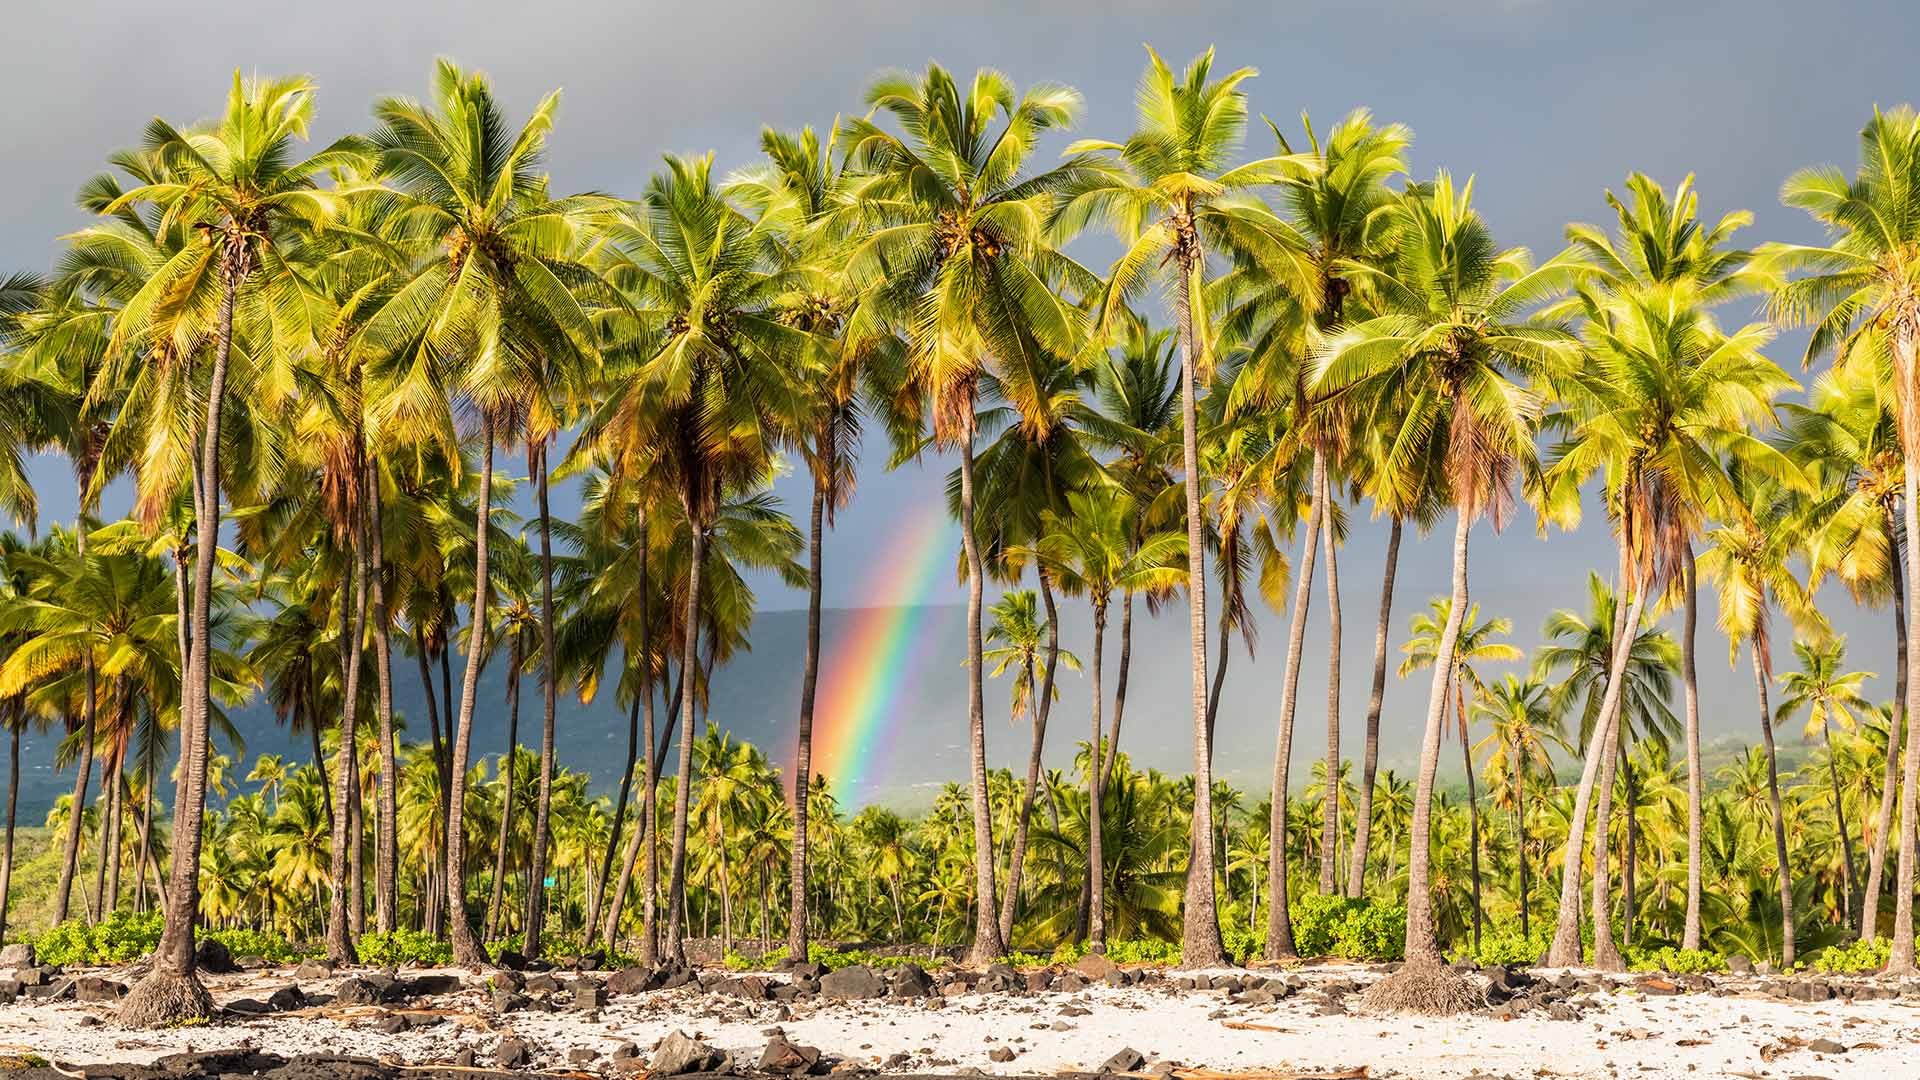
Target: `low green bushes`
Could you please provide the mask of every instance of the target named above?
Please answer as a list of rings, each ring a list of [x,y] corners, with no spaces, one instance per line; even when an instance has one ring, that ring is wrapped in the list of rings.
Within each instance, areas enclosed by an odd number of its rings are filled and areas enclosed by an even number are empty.
[[[374,965],[395,967],[409,963],[425,966],[444,966],[452,963],[451,946],[428,933],[406,929],[398,929],[390,933],[372,933],[362,935],[358,942],[358,954],[362,963]]]
[[[1292,899],[1289,912],[1297,951],[1302,957],[1330,956],[1359,961],[1388,961],[1403,959],[1407,916],[1405,905],[1389,904],[1365,898],[1348,898],[1307,893]]]
[[[1855,940],[1846,944],[1833,946],[1821,951],[1812,962],[1812,970],[1829,973],[1860,973],[1879,970],[1885,967],[1889,961],[1891,943],[1889,939],[1882,937],[1869,941]]]

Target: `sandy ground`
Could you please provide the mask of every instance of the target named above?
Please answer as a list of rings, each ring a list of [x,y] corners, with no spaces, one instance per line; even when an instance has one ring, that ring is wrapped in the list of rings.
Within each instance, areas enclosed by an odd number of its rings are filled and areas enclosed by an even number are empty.
[[[1625,987],[1581,997],[1582,1019],[1554,1021],[1534,1012],[1508,1021],[1483,1013],[1445,1019],[1324,1014],[1312,988],[1317,981],[1373,978],[1365,969],[1330,966],[1304,970],[1308,990],[1271,1005],[1233,1005],[1218,991],[1176,991],[1164,985],[1026,994],[965,994],[946,998],[938,1008],[919,1000],[746,1002],[684,989],[618,996],[594,1016],[573,1012],[492,1014],[480,989],[402,1006],[275,1015],[161,1032],[131,1032],[113,1027],[111,1005],[65,1003],[0,1005],[0,1052],[33,1052],[63,1063],[147,1061],[170,1053],[247,1045],[276,1054],[333,1053],[413,1064],[450,1061],[465,1048],[487,1065],[503,1036],[517,1036],[534,1046],[534,1067],[611,1071],[610,1054],[625,1041],[645,1051],[676,1028],[752,1064],[775,1026],[794,1042],[817,1046],[830,1058],[895,1071],[1029,1075],[1094,1070],[1125,1046],[1155,1061],[1231,1072],[1326,1073],[1365,1067],[1371,1077],[1399,1076],[1450,1080],[1469,1077],[1920,1077],[1920,999],[1800,1004],[1754,992],[1648,997]],[[290,970],[209,977],[216,1001],[264,996],[292,981]],[[428,1008],[446,1013],[440,1023],[392,1035],[374,1026],[398,1011]],[[1827,1039],[1847,1049],[1823,1054],[1806,1045]],[[993,1062],[990,1053],[1011,1049],[1012,1061]],[[331,991],[330,981],[303,984],[310,991]],[[595,1059],[568,1058],[574,1050],[591,1050]]]

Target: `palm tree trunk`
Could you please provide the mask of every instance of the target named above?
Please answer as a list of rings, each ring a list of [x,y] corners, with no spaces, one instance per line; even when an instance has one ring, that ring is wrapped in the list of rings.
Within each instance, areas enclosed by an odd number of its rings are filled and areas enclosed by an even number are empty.
[[[1288,891],[1287,844],[1288,791],[1298,686],[1317,550],[1326,512],[1323,490],[1326,467],[1323,451],[1316,447],[1312,466],[1311,505],[1297,573],[1291,610],[1289,644],[1282,691],[1281,711],[1272,779],[1268,870],[1271,893],[1264,958],[1271,961],[1290,959],[1297,954],[1291,930]]]
[[[1119,649],[1113,718],[1110,725],[1106,754],[1105,775],[1102,779],[1103,784],[1110,778],[1119,749],[1119,742],[1127,695],[1130,671],[1134,592],[1128,588],[1123,595]]]
[[[681,922],[686,901],[686,872],[687,833],[692,746],[696,721],[695,710],[695,684],[699,669],[698,646],[702,573],[707,540],[705,526],[689,501],[687,512],[691,535],[691,550],[680,684],[680,732],[671,855],[666,950],[668,959],[678,962],[685,959]]]
[[[335,772],[338,785],[331,828],[330,877],[331,890],[326,937],[327,957],[338,966],[357,961],[357,954],[350,929],[349,843],[352,827],[352,807],[356,799],[358,693],[367,610],[367,579],[364,543],[354,543],[347,553],[347,575],[353,586],[353,608],[346,609],[346,589],[341,589],[341,653],[343,700],[339,750]],[[364,523],[362,518],[355,538],[364,540]]]
[[[1823,734],[1829,758],[1829,771],[1836,825],[1842,841],[1847,910],[1850,916],[1858,913],[1859,884],[1856,878],[1853,840],[1847,825],[1839,781],[1830,725],[1823,725]]]
[[[1395,516],[1392,520],[1386,554],[1374,653],[1373,675],[1366,723],[1362,773],[1357,798],[1347,891],[1348,897],[1357,898],[1363,896],[1366,868],[1370,850],[1370,837],[1373,809],[1373,790],[1377,773],[1380,721],[1384,699],[1390,622],[1398,556],[1403,530],[1403,521]]]
[[[1637,882],[1638,816],[1638,784],[1624,745],[1619,751],[1618,767],[1623,777],[1623,784],[1627,797],[1625,808],[1626,823],[1623,850],[1621,856],[1623,871],[1623,896],[1621,940],[1631,945],[1634,940],[1634,924],[1638,906]]]
[[[1524,750],[1515,755],[1515,829],[1519,876],[1521,937],[1523,941],[1530,938],[1530,926],[1529,869],[1527,851],[1527,838],[1525,818],[1526,780],[1526,759]]]
[[[1191,295],[1204,268],[1204,255],[1196,240],[1183,240],[1176,264],[1180,276],[1174,291],[1175,320],[1181,356],[1182,461],[1188,552],[1188,594],[1195,793],[1190,825],[1190,856],[1186,882],[1182,934],[1182,963],[1194,967],[1218,965],[1226,959],[1215,903],[1214,880],[1216,871],[1211,796],[1211,741],[1208,723],[1205,569],[1205,524],[1202,516],[1201,479],[1197,437],[1196,366],[1199,361]],[[1185,218],[1190,227],[1190,207]]]
[[[1760,724],[1768,763],[1769,793],[1780,900],[1782,905],[1782,967],[1789,967],[1794,963],[1796,951],[1792,885],[1779,783],[1777,755],[1768,699],[1767,673],[1757,641],[1749,640],[1749,647],[1758,698]]]
[[[1040,783],[1043,751],[1059,656],[1058,621],[1050,577],[1044,569],[1037,569],[1037,575],[1047,616],[1047,656],[1036,698],[1032,703],[1033,719],[1029,761],[1020,810],[1014,825],[1013,849],[1010,859],[1008,880],[999,915],[999,926],[1003,942],[1010,941],[1019,902],[1032,812],[1036,791]],[[1034,685],[1031,659],[1029,659],[1027,677],[1030,686]]]
[[[1428,967],[1441,963],[1432,908],[1430,857],[1432,799],[1447,706],[1448,684],[1467,601],[1468,548],[1472,516],[1463,508],[1458,508],[1453,550],[1451,606],[1436,652],[1420,765],[1415,789],[1410,830],[1408,916],[1404,953],[1407,964]]]
[[[657,883],[653,858],[658,758],[654,742],[654,715],[651,667],[647,529],[645,511],[637,513],[638,548],[637,553],[638,593],[641,598],[638,623],[639,684],[635,691],[643,712],[642,737],[646,746],[639,822],[625,854],[612,898],[605,913],[601,937],[604,948],[610,953],[614,951],[627,892],[642,846],[649,854],[645,904],[645,939],[641,956],[643,964],[652,965],[657,959],[655,916]]]
[[[95,881],[91,907],[97,919],[104,919],[109,910],[106,906],[106,888],[109,866],[114,850],[113,824],[118,814],[119,772],[118,760],[121,753],[118,732],[120,725],[116,723],[106,757],[101,760],[100,816],[97,828],[97,851]]]
[[[822,586],[822,546],[825,512],[834,478],[832,422],[824,425],[817,441],[826,458],[814,481],[809,520],[809,583],[806,641],[791,796],[793,827],[789,874],[790,901],[787,954],[798,962],[805,962],[809,952],[806,880],[808,851],[808,796],[811,778],[811,754],[820,651]]]
[[[999,931],[994,874],[994,847],[988,791],[984,726],[983,669],[981,627],[984,569],[974,525],[974,486],[973,433],[970,414],[960,442],[960,509],[962,538],[968,570],[967,653],[968,660],[970,769],[976,876],[975,937],[965,959],[970,965],[983,966],[993,962],[1007,952]]]
[[[53,922],[56,926],[67,919],[73,880],[78,864],[83,816],[93,765],[95,737],[93,711],[90,706],[84,715],[80,752],[64,847],[65,852],[59,872],[59,880],[55,893]]]
[[[180,741],[181,748],[174,802],[172,851],[162,934],[149,976],[132,990],[121,1006],[123,1022],[156,1025],[210,1014],[213,1001],[196,979],[195,928],[206,777],[210,704],[210,610],[220,526],[220,438],[226,375],[231,352],[233,309],[239,284],[247,275],[250,254],[244,234],[235,228],[226,236],[222,260],[222,294],[195,485],[195,557],[189,631],[190,663],[184,675]]]
[[[1320,498],[1329,504],[1327,525],[1322,530],[1325,547],[1329,637],[1327,703],[1327,745],[1322,816],[1319,891],[1322,896],[1337,895],[1338,826],[1339,822],[1340,705],[1342,629],[1337,563],[1337,545],[1331,520],[1331,495],[1329,482],[1323,477]]]
[[[1896,903],[1889,962],[1885,974],[1903,977],[1915,973],[1915,947],[1913,917],[1916,852],[1916,813],[1920,808],[1920,726],[1912,720],[1920,711],[1920,680],[1909,679],[1904,696],[1907,739],[1900,798],[1899,850],[1894,890]],[[1895,369],[1899,389],[1900,427],[1904,463],[1902,497],[1905,575],[1908,582],[1920,582],[1920,488],[1920,419],[1914,386],[1915,365],[1920,349],[1920,315],[1907,309],[1896,322],[1894,349]],[[1920,605],[1908,604],[1906,614],[1904,655],[1911,656],[1920,648]]]
[[[1645,602],[1644,590],[1635,589],[1614,639],[1607,686],[1586,752],[1563,856],[1563,872],[1555,935],[1546,964],[1558,967],[1577,966],[1582,960],[1579,901],[1582,853],[1586,840],[1588,813],[1604,765],[1608,774],[1600,812],[1596,814],[1595,847],[1595,875],[1602,876],[1607,841],[1605,808],[1610,802],[1614,725],[1620,709],[1626,666]],[[1599,931],[1596,926],[1596,958],[1599,954]]]
[[[1701,753],[1699,698],[1696,664],[1697,604],[1697,568],[1690,541],[1685,551],[1682,660],[1687,768],[1688,859],[1686,912],[1683,930],[1682,949],[1697,950],[1701,948],[1701,914],[1704,781]]]
[[[1468,717],[1461,674],[1456,670],[1452,687],[1459,739],[1467,788],[1470,829],[1470,869],[1472,904],[1472,938],[1475,952],[1480,948],[1484,920],[1484,907],[1482,898],[1481,847],[1476,778],[1468,734]]]
[[[619,843],[624,827],[626,809],[630,798],[638,754],[640,696],[637,692],[629,706],[627,754],[618,791],[605,851],[601,864],[603,868],[596,880],[590,883],[583,923],[590,933],[600,925],[599,918],[607,885],[616,871],[616,858],[620,850]]]
[[[1088,871],[1091,888],[1089,911],[1089,949],[1093,952],[1105,953],[1104,884],[1104,854],[1102,848],[1102,779],[1104,772],[1101,766],[1102,709],[1104,690],[1102,679],[1102,657],[1107,614],[1107,597],[1100,595],[1095,597],[1093,605],[1093,649],[1089,667],[1092,694],[1091,757],[1088,773],[1089,818]]]
[[[386,598],[383,533],[384,523],[380,500],[380,479],[378,465],[368,460],[367,505],[376,668],[378,737],[380,742],[380,767],[376,814],[375,926],[378,933],[391,934],[397,926],[397,792],[398,768],[392,704],[393,685],[390,614]]]
[[[531,857],[531,872],[534,888],[529,899],[528,915],[524,930],[524,954],[529,957],[541,956],[541,939],[545,908],[542,885],[547,869],[551,808],[552,779],[555,767],[555,726],[557,679],[554,636],[553,588],[547,448],[542,440],[534,453],[540,540],[543,719],[541,761]]]
[[[510,640],[507,690],[509,729],[502,769],[504,791],[492,870],[492,887],[483,938],[487,943],[496,940],[499,912],[502,904],[506,866],[506,857],[514,794],[514,765],[516,757],[522,659],[521,653],[522,635],[516,631]]]
[[[464,818],[465,786],[482,660],[487,650],[490,555],[490,525],[494,437],[493,413],[483,408],[481,430],[482,446],[476,516],[474,597],[471,606],[469,648],[457,720],[451,730],[452,742],[448,776],[450,786],[446,823],[445,888],[449,934],[455,964],[473,968],[484,967],[490,960],[475,935],[465,904],[464,885],[465,855]]]
[[[1596,783],[1595,820],[1595,836],[1592,848],[1592,875],[1590,885],[1590,902],[1593,931],[1593,966],[1604,971],[1619,971],[1625,966],[1613,934],[1610,901],[1612,879],[1610,865],[1614,783],[1622,741],[1622,727],[1618,710],[1606,714],[1603,708],[1603,715],[1596,724],[1606,729],[1606,740],[1601,751],[1604,756]],[[1627,632],[1620,637],[1631,648],[1632,632]]]
[[[1907,696],[1908,666],[1907,640],[1904,631],[1906,620],[1905,576],[1902,567],[1902,542],[1900,522],[1889,505],[1886,512],[1887,527],[1896,549],[1889,563],[1892,587],[1896,668],[1896,689],[1890,719],[1881,798],[1874,823],[1869,851],[1867,883],[1864,890],[1860,923],[1860,939],[1870,941],[1877,937],[1879,906],[1882,890],[1888,829],[1900,785],[1899,764]]]
[[[23,725],[22,706],[16,703],[7,723],[9,734],[9,781],[5,820],[4,847],[0,851],[0,940],[5,940],[6,922],[11,895],[10,889],[14,858],[14,846],[18,799],[21,729]]]

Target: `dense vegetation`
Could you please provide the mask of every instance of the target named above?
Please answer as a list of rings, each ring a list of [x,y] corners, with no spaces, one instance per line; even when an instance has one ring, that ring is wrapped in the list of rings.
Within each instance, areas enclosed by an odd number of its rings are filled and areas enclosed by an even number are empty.
[[[1464,181],[1409,176],[1410,131],[1357,110],[1329,129],[1248,136],[1247,69],[1216,75],[1209,52],[1178,74],[1151,55],[1131,135],[1045,147],[1081,110],[1073,89],[942,70],[876,78],[864,114],[824,132],[764,133],[764,160],[721,178],[709,157],[670,157],[637,197],[555,193],[540,164],[559,98],[513,124],[484,78],[441,62],[426,100],[377,101],[371,128],[302,157],[316,96],[308,79],[237,79],[217,120],[184,128],[159,119],[79,195],[99,220],[69,237],[56,267],[1,289],[0,500],[24,524],[36,514],[23,454],[70,460],[83,514],[0,553],[0,721],[60,730],[75,789],[51,814],[49,947],[85,957],[155,951],[122,1016],[133,1025],[204,1014],[195,933],[308,941],[333,958],[490,960],[488,950],[601,946],[672,959],[693,933],[805,952],[814,937],[961,945],[970,961],[1084,948],[1205,965],[1233,956],[1405,955],[1375,1003],[1439,1009],[1458,998],[1442,955],[1704,968],[1725,954],[1911,971],[1918,739],[1905,737],[1915,549],[1913,362],[1920,335],[1920,116],[1875,113],[1856,174],[1809,169],[1782,191],[1830,230],[1832,247],[1735,246],[1744,212],[1704,219],[1690,178],[1671,192],[1637,174],[1547,262],[1495,243]],[[968,582],[969,774],[913,821],[879,806],[845,815],[811,764],[823,543],[873,441],[896,463],[940,453]],[[1504,527],[1525,506],[1546,532],[1598,509],[1618,537],[1618,564],[1522,658],[1506,620],[1468,603],[1469,540],[1479,520]],[[1362,526],[1388,532],[1361,761],[1342,760],[1337,648],[1314,784],[1291,791],[1299,674],[1316,590],[1338,640],[1342,540]],[[749,639],[755,569],[811,590],[795,767],[786,776],[704,716],[709,688]],[[1193,773],[1139,772],[1122,747],[1133,621],[1173,605],[1190,618]],[[1251,652],[1255,603],[1288,614],[1273,787],[1264,800],[1213,779],[1215,725],[1269,721],[1214,713],[1235,647]],[[1754,682],[1758,746],[1708,775],[1699,738],[1695,645],[1700,586]],[[614,695],[629,715],[628,753],[612,799],[554,763],[559,694]],[[1871,704],[1813,596],[1835,580],[1861,604],[1893,606],[1900,660],[1892,706]],[[1381,689],[1397,643],[1401,673],[1431,672],[1420,767],[1406,779],[1377,768]],[[1451,593],[1396,619],[1395,566],[1405,530],[1451,536]],[[223,710],[262,694],[313,747],[310,761],[243,757]],[[1024,777],[985,766],[986,689],[998,681],[1033,734]],[[472,741],[483,665],[507,665],[509,753]],[[1809,392],[1764,353],[1777,325],[1811,325]],[[1074,762],[1040,759],[1054,706],[1089,710]],[[783,460],[812,476],[803,528],[769,492]],[[1059,604],[1087,603],[1095,631],[1082,656],[1059,648]],[[1111,229],[1124,253],[1102,273],[1078,262],[1071,240]],[[1775,728],[1800,724],[1819,746],[1797,769],[1783,769]],[[579,477],[585,505],[571,522],[549,512],[550,479]],[[128,477],[135,497],[124,521],[95,515],[104,486]],[[1085,668],[1090,701],[1057,701],[1060,664]],[[396,716],[392,688],[419,678],[426,717]],[[1458,744],[1466,790],[1437,790],[1438,762]],[[1722,326],[1731,301],[1764,306],[1765,320]],[[524,482],[536,512],[518,521],[501,503]],[[0,889],[12,900],[14,795]],[[1775,670],[1789,624],[1797,670]]]

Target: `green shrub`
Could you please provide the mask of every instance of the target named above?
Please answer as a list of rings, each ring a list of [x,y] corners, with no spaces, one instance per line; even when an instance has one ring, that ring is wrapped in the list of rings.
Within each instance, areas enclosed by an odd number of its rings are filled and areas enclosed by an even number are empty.
[[[303,946],[294,944],[281,936],[247,928],[201,930],[198,935],[201,940],[215,940],[225,946],[234,958],[258,956],[276,964],[284,964],[323,955],[325,950],[317,946]]]
[[[427,933],[406,929],[399,929],[387,934],[375,933],[362,935],[358,943],[358,955],[363,964],[397,967],[403,964],[412,963],[424,966],[444,966],[452,963],[451,946]]]
[[[43,963],[58,965],[100,965],[125,963],[149,954],[158,946],[162,927],[162,915],[157,912],[139,915],[116,910],[101,922],[90,926],[79,920],[70,920],[51,928],[34,941],[35,952]]]
[[[1890,955],[1890,939],[1880,937],[1870,941],[1855,940],[1843,945],[1832,946],[1820,952],[1812,962],[1813,970],[1830,973],[1860,973],[1879,970],[1887,965]]]
[[[1264,935],[1256,934],[1252,929],[1236,923],[1222,927],[1223,942],[1228,955],[1234,962],[1244,964],[1254,957],[1264,943]]]
[[[1290,913],[1296,950],[1302,956],[1334,956],[1352,960],[1381,961],[1402,959],[1404,949],[1406,910],[1404,906],[1383,903],[1365,898],[1356,899],[1307,893],[1292,899]]]
[[[1480,947],[1476,951],[1468,941],[1451,956],[1456,960],[1466,959],[1481,965],[1529,965],[1537,963],[1547,952],[1552,940],[1554,929],[1550,923],[1536,922],[1531,927],[1531,933],[1523,936],[1517,926],[1504,926],[1482,936]]]
[[[1723,972],[1727,970],[1726,958],[1711,950],[1688,950],[1668,945],[1651,948],[1629,944],[1623,947],[1623,958],[1631,970],[1655,970],[1681,974],[1698,974]]]
[[[946,963],[946,958],[940,957],[931,959],[921,956],[878,955],[866,950],[834,950],[818,944],[809,944],[809,961],[823,965],[831,970],[856,965],[876,967],[902,966],[908,964],[916,964],[926,967],[937,967]]]

